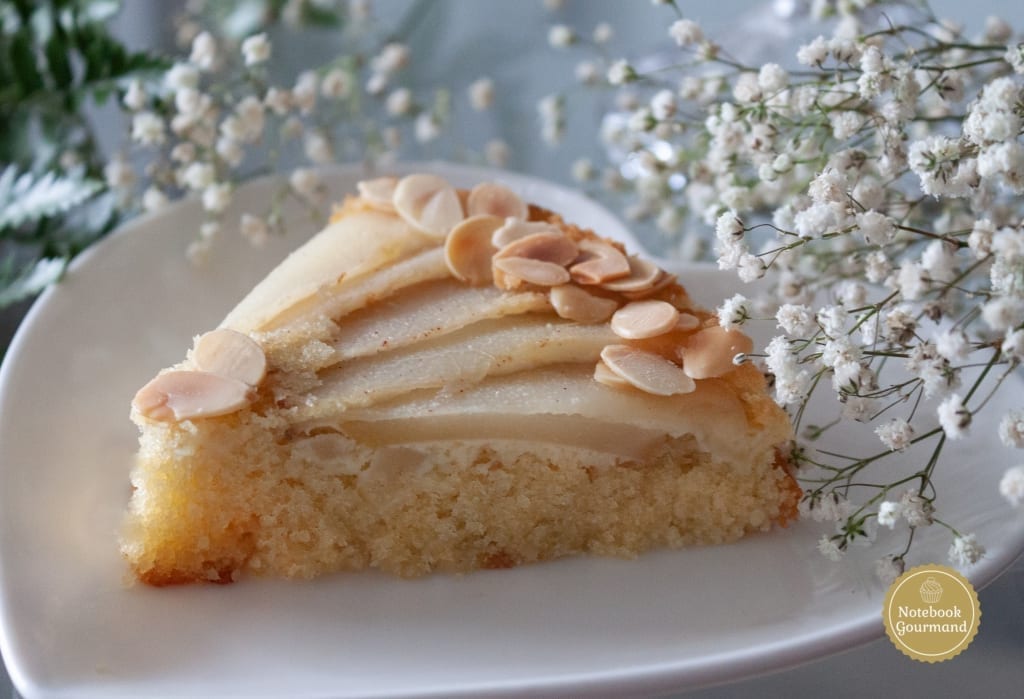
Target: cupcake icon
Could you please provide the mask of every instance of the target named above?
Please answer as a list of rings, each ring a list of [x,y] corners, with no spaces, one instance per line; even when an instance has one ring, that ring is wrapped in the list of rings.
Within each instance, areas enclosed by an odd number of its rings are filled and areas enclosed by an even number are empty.
[[[931,575],[920,585],[920,591],[921,599],[925,602],[931,604],[937,603],[941,598],[943,591],[941,584],[936,581]]]

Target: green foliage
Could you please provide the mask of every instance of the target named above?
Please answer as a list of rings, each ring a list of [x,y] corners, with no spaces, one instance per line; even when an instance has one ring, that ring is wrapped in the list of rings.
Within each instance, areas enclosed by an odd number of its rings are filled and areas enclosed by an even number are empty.
[[[0,252],[0,307],[32,295],[60,277],[69,259],[107,232],[117,223],[102,175],[104,154],[100,153],[84,110],[90,104],[100,104],[123,92],[131,78],[150,76],[170,65],[164,57],[129,50],[107,30],[106,23],[121,9],[119,0],[0,0]],[[61,160],[65,153],[74,153],[74,158]]]

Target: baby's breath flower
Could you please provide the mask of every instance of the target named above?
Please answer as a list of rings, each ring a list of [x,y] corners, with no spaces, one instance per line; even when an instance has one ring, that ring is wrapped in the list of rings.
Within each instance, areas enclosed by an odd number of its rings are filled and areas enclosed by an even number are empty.
[[[956,536],[948,553],[949,560],[958,566],[963,567],[971,566],[979,561],[984,555],[986,551],[985,547],[980,544],[974,534],[969,534],[964,536]]]
[[[824,556],[833,562],[837,562],[843,557],[844,550],[840,548],[835,539],[824,534],[819,540],[818,545],[818,551]]]
[[[320,93],[326,98],[336,100],[344,98],[349,96],[352,90],[353,84],[353,79],[349,72],[340,68],[333,68],[326,73],[320,83]]]
[[[917,491],[911,490],[905,492],[902,496],[899,504],[900,508],[900,515],[906,520],[908,525],[912,527],[922,527],[931,525],[934,520],[934,507],[932,503],[924,498]]]
[[[1006,62],[1010,64],[1014,71],[1019,74],[1024,74],[1024,42],[1018,44],[1009,46],[1003,57]]]
[[[210,163],[194,162],[187,166],[184,171],[182,177],[184,185],[190,189],[195,190],[202,190],[214,183],[215,172],[214,168]]]
[[[318,174],[313,170],[304,168],[300,168],[293,171],[289,178],[289,183],[292,189],[302,198],[311,203],[315,204],[319,202],[323,191],[323,184]]]
[[[385,106],[388,113],[393,116],[400,116],[408,114],[411,111],[413,104],[412,92],[407,88],[403,87],[392,91],[385,101]]]
[[[307,132],[304,141],[304,152],[306,157],[312,162],[320,165],[329,163],[334,160],[334,151],[333,144],[329,136],[321,130],[314,130]]]
[[[143,111],[138,113],[133,117],[132,124],[132,139],[143,145],[160,145],[164,142],[166,137],[165,130],[165,124],[163,120],[153,112]]]
[[[271,43],[265,33],[260,33],[246,38],[241,45],[241,50],[244,60],[245,65],[251,67],[264,63],[271,57]]]
[[[960,439],[966,435],[972,416],[965,406],[960,395],[954,393],[942,401],[938,407],[937,411],[940,424],[947,437],[952,440]]]
[[[408,47],[401,43],[393,42],[384,46],[380,53],[372,59],[371,66],[373,72],[380,74],[389,75],[403,68],[408,64],[410,53]]]
[[[652,97],[650,104],[651,112],[655,119],[659,121],[663,121],[672,118],[676,112],[677,106],[675,94],[670,90],[665,89],[658,92]]]
[[[468,95],[470,104],[473,109],[477,111],[484,111],[488,109],[493,105],[495,94],[495,86],[493,81],[489,78],[480,78],[472,83],[468,89]]]
[[[892,418],[890,421],[876,428],[875,432],[881,441],[890,451],[897,452],[901,452],[910,446],[912,440],[914,435],[914,429],[907,421],[902,418]]]
[[[638,78],[636,71],[626,60],[620,59],[611,64],[607,73],[607,79],[610,84],[615,86],[634,81]]]
[[[212,71],[215,67],[218,59],[216,39],[208,32],[204,31],[195,37],[192,43],[190,58],[190,62],[202,71]]]
[[[999,483],[999,492],[1011,505],[1018,507],[1024,504],[1024,465],[1012,467],[1006,470]]]
[[[875,561],[875,575],[883,585],[888,586],[892,584],[905,570],[904,558],[888,555]]]
[[[548,42],[552,47],[559,48],[565,48],[575,43],[577,39],[574,31],[566,25],[562,24],[557,24],[550,27],[548,33]]]
[[[1024,299],[1000,296],[984,304],[981,308],[982,319],[991,329],[997,332],[1004,332],[1024,322]]]
[[[903,509],[902,505],[897,502],[887,500],[882,502],[879,506],[877,517],[877,522],[879,526],[885,526],[890,529],[894,529],[902,515]]]
[[[300,73],[291,92],[293,101],[302,113],[307,114],[311,113],[316,104],[319,81],[314,71],[305,71]]]
[[[680,47],[694,45],[704,41],[704,34],[701,28],[695,21],[688,19],[678,19],[669,27],[669,36]]]
[[[767,63],[760,68],[757,78],[758,84],[761,90],[768,94],[772,94],[780,91],[787,87],[789,80],[789,75],[781,66],[775,63]]]
[[[499,139],[489,141],[484,148],[485,159],[488,163],[496,167],[505,167],[509,162],[510,149],[507,143]]]
[[[187,88],[197,89],[199,82],[199,72],[196,67],[186,63],[175,63],[167,72],[164,77],[164,83],[167,89],[172,92]]]
[[[165,193],[156,186],[150,186],[145,191],[143,195],[142,202],[144,210],[148,212],[154,212],[163,208],[169,203],[169,199]]]
[[[288,113],[292,106],[292,95],[290,90],[274,87],[270,87],[267,91],[264,100],[264,104],[276,114],[282,116]]]
[[[750,316],[750,302],[746,297],[741,294],[736,294],[732,297],[724,301],[717,311],[720,326],[726,330],[732,330],[743,324]]]
[[[579,182],[584,182],[592,180],[595,176],[596,170],[591,160],[584,158],[574,161],[572,168],[572,175],[573,179]]]
[[[124,96],[122,102],[130,111],[138,111],[144,108],[148,102],[148,96],[139,79],[133,79],[129,84]]]
[[[611,24],[607,22],[601,22],[596,25],[593,31],[592,38],[595,44],[602,45],[607,43],[614,37],[614,30]]]
[[[206,186],[203,190],[201,200],[204,209],[214,213],[220,213],[227,207],[230,202],[231,196],[231,187],[230,183],[215,183]]]
[[[810,307],[804,304],[782,304],[776,314],[777,325],[785,332],[792,337],[810,337],[817,331],[817,324]]]
[[[1002,443],[1007,447],[1024,448],[1024,410],[1012,410],[1001,419],[998,429],[999,436]]]
[[[257,247],[263,246],[266,242],[268,238],[268,228],[266,222],[261,218],[248,214],[243,214],[240,223],[240,231],[243,237],[251,244]]]
[[[420,143],[426,143],[434,140],[439,137],[441,132],[440,125],[432,113],[424,112],[418,115],[414,123],[414,133],[416,140]]]
[[[808,44],[801,46],[797,53],[797,58],[798,62],[806,66],[820,66],[826,59],[829,53],[827,40],[823,36],[818,36]]]
[[[1024,330],[1018,329],[1013,329],[1008,331],[1001,345],[1000,350],[1004,357],[1014,362],[1019,362],[1024,361]]]

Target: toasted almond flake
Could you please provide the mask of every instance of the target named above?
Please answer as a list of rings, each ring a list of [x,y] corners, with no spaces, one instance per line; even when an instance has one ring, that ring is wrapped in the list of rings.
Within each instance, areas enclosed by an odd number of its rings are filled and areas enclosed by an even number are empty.
[[[602,241],[587,239],[579,241],[578,245],[581,253],[575,264],[570,267],[570,273],[574,281],[581,284],[592,285],[600,284],[628,276],[630,272],[629,262],[624,254],[614,247]]]
[[[753,341],[742,332],[732,330],[728,331],[715,324],[688,337],[680,352],[683,362],[683,369],[688,376],[695,379],[711,378],[721,376],[737,368],[732,361],[734,356],[740,353],[749,354],[753,348]]]
[[[630,300],[640,300],[648,298],[658,293],[676,281],[675,275],[670,274],[662,270],[652,285],[635,291],[619,291],[623,296]],[[689,307],[689,304],[684,304],[684,307]],[[677,308],[681,304],[676,304]]]
[[[679,319],[679,312],[670,304],[663,301],[651,300],[649,301],[636,301],[629,303],[615,312],[610,321],[611,329],[618,335],[626,339],[643,339],[661,335],[675,328]]]
[[[398,183],[398,178],[388,176],[357,182],[357,190],[361,198],[375,208],[385,211],[395,211],[393,201],[396,187]]]
[[[693,392],[696,387],[694,381],[680,367],[658,355],[626,345],[608,345],[601,351],[601,358],[611,371],[637,388],[651,394],[666,396]]]
[[[494,232],[492,243],[496,248],[500,249],[515,241],[535,233],[560,233],[559,229],[552,224],[542,221],[528,221],[518,218],[510,217],[505,219],[504,225]]]
[[[502,219],[494,216],[481,215],[471,217],[455,226],[446,238],[445,245],[445,261],[449,269],[456,278],[475,286],[489,285],[493,281],[492,268],[492,258],[495,252],[491,239],[494,231],[502,225]]]
[[[522,257],[494,257],[493,262],[494,268],[504,274],[525,282],[541,286],[555,286],[567,283],[569,279],[569,273],[563,266],[542,260]],[[512,285],[502,288],[515,288],[514,283],[505,282]]]
[[[701,325],[699,318],[688,313],[680,313],[676,327],[677,330],[683,330],[683,331],[695,329]]]
[[[397,184],[393,199],[394,206],[399,214],[408,224],[432,237],[440,239],[447,235],[453,227],[464,219],[463,209],[456,191],[442,177],[426,174],[414,174],[402,178]]]
[[[501,248],[495,256],[497,258],[519,257],[552,263],[563,267],[573,261],[578,256],[578,247],[573,241],[560,232],[542,232],[532,234],[511,243]]]
[[[513,217],[526,220],[529,214],[528,206],[518,195],[505,186],[495,183],[480,183],[470,191],[467,202],[467,212],[469,216],[480,215],[490,215],[504,218]]]
[[[233,413],[249,404],[250,387],[247,383],[229,377],[200,371],[170,371],[158,375],[138,391],[133,400],[133,406],[146,418],[161,421],[179,421],[188,419],[212,417]]]
[[[663,272],[658,266],[651,262],[634,255],[627,257],[630,270],[628,276],[608,282],[604,282],[600,285],[607,290],[619,292],[637,292],[646,290],[651,288],[657,283]]]
[[[614,372],[600,359],[595,365],[594,376],[594,380],[605,385],[617,388],[625,387],[633,385]]]
[[[591,324],[606,322],[618,308],[618,304],[615,300],[596,296],[572,284],[566,284],[553,287],[549,293],[551,303],[556,312],[560,317],[578,322]]]
[[[192,359],[199,370],[238,380],[251,386],[256,386],[262,381],[266,373],[267,364],[265,355],[260,345],[247,335],[227,328],[218,328],[197,338],[192,354]]]

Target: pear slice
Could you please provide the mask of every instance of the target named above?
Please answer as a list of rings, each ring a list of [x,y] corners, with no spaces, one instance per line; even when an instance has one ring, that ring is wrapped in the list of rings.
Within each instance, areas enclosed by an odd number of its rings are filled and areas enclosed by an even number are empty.
[[[425,283],[398,298],[385,300],[354,312],[341,322],[339,335],[334,343],[338,362],[387,351],[391,351],[455,331],[480,320],[547,310],[550,308],[545,295],[537,292],[507,293],[493,287],[470,287],[454,280],[447,279]]]
[[[252,290],[225,319],[221,326],[244,332],[268,329],[272,325],[281,325],[280,317],[303,301],[338,288],[342,285],[386,267],[431,245],[430,239],[415,232],[401,219],[381,212],[366,210],[352,213],[338,220],[293,253]]]
[[[511,373],[529,368],[579,360],[593,366],[603,347],[617,338],[607,325],[588,326],[570,323],[551,323],[549,317],[524,316],[520,318],[478,323],[428,343],[417,344],[398,351],[350,361],[321,375],[323,385],[314,392],[313,398],[322,412],[383,402],[417,389],[463,386],[480,380],[490,375]]]

